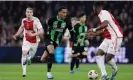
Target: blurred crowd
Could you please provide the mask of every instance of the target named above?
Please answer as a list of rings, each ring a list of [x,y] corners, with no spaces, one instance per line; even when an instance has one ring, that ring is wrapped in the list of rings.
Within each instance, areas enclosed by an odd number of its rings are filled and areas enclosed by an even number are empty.
[[[36,1],[38,2],[32,1],[28,2],[22,1],[23,2],[17,1],[18,2],[13,1],[7,2],[1,1],[0,4],[0,46],[20,46],[22,43],[22,36],[24,35],[20,35],[20,37],[16,41],[12,39],[12,36],[15,34],[19,27],[21,23],[22,18],[26,17],[25,16],[25,10],[27,6],[33,7],[34,11],[34,15],[39,18],[43,25],[48,18],[56,15],[57,13],[57,9],[61,6],[65,6],[67,7],[69,11],[68,16],[71,17],[76,17],[76,16],[79,12],[84,11],[87,15],[87,19],[86,23],[89,29],[90,28],[97,27],[98,23],[98,19],[96,15],[93,14],[93,10],[92,6],[94,2],[86,1],[75,1],[77,2],[72,1],[66,2],[68,1],[53,1],[55,2],[48,1],[42,2]],[[107,1],[103,2],[104,8],[105,9],[110,11],[118,21],[120,24],[124,32],[123,46],[124,45],[129,45],[133,43],[133,6],[133,2],[131,1],[125,1],[119,2],[121,1],[111,2],[105,2]],[[98,35],[98,37],[90,39],[90,43],[93,44],[100,44],[103,39],[103,37],[99,37]]]

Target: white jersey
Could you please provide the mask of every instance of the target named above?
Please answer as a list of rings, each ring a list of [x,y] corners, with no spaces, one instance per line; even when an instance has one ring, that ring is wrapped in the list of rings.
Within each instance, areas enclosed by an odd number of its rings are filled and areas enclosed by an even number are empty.
[[[42,28],[42,25],[40,21],[37,17],[34,17],[30,20],[26,19],[28,18],[23,18],[21,24],[24,28],[23,34],[24,34],[23,42],[27,41],[31,43],[38,43],[40,41],[40,37],[38,36],[32,37],[28,36],[27,32],[31,32],[34,33],[38,31],[38,30]]]
[[[103,30],[104,32],[104,37],[108,39],[121,38],[123,37],[123,33],[121,27],[120,26],[111,13],[106,10],[101,10],[99,14],[98,13],[99,20],[100,18],[100,23],[104,22],[106,19],[109,23],[108,26]]]

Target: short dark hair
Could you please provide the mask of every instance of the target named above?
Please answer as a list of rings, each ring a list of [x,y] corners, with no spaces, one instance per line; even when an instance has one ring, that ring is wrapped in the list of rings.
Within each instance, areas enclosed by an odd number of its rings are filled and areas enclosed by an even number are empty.
[[[80,14],[76,17],[80,18],[84,16],[85,14],[86,16],[85,12],[80,12],[82,13],[78,13]]]
[[[61,6],[58,10],[59,13],[62,9],[68,9],[64,6]]]
[[[93,6],[95,6],[97,8],[102,7],[102,2],[98,1],[94,2]]]

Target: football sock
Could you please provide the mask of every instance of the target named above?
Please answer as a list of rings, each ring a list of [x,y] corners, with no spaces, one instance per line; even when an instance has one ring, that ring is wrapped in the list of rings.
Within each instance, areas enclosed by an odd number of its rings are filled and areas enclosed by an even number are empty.
[[[74,65],[76,61],[76,58],[72,58],[70,66],[70,70],[73,71]]]
[[[107,74],[105,67],[104,60],[104,56],[96,56],[96,60],[97,64],[101,71],[102,76],[104,75],[108,75]]]
[[[116,64],[114,60],[115,59],[112,59],[109,61],[108,62],[112,68],[113,69],[117,71],[117,69],[118,69]]]
[[[79,59],[76,59],[76,68],[79,68]]]
[[[47,60],[47,72],[51,72],[52,64],[53,58],[53,54],[49,54]]]
[[[22,55],[21,61],[22,67],[23,75],[26,75],[26,64],[24,65],[25,60],[26,62],[26,56],[24,56]]]

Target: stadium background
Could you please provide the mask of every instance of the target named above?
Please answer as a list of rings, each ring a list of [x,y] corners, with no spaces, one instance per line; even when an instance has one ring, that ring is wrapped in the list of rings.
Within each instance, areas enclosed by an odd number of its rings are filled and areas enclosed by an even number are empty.
[[[69,14],[68,12],[68,17],[72,17],[70,18],[76,17],[77,14],[82,11],[85,11],[87,15],[87,24],[88,28],[92,28],[97,26],[98,22],[97,16],[93,15],[93,13],[92,6],[94,2],[92,1],[51,1],[44,2],[36,1],[25,2],[27,1],[17,1],[19,2],[13,1],[9,1],[3,2],[1,0],[0,5],[0,62],[3,63],[20,63],[21,55],[21,50],[22,38],[22,34],[20,37],[17,41],[13,41],[12,37],[18,29],[20,25],[22,18],[25,17],[25,11],[26,7],[30,6],[33,7],[34,11],[34,15],[39,18],[43,25],[44,25],[45,20],[46,20],[50,17],[55,16],[57,12],[57,9],[61,6],[65,6],[68,8]],[[124,32],[124,37],[122,46],[120,50],[116,54],[115,58],[116,62],[121,63],[133,63],[133,57],[132,59],[133,53],[132,55],[133,49],[133,14],[133,2],[123,1],[122,2],[118,1],[113,2],[112,0],[111,2],[103,1],[104,9],[106,9],[110,11],[118,21],[120,24]],[[102,37],[98,37],[90,39],[90,44],[88,52],[88,56],[86,60],[85,58],[83,62],[95,63],[95,52],[97,47],[101,42],[103,38]],[[43,45],[42,42],[40,44],[36,55],[41,55],[42,51],[43,53],[43,49],[44,43]],[[63,61],[67,62],[66,59]]]
[[[67,6],[69,12],[68,16],[73,18],[81,11],[85,11],[87,15],[87,24],[88,28],[96,27],[98,23],[98,21],[97,17],[93,15],[92,5],[95,2],[91,1],[62,1],[47,2],[43,1],[39,2],[33,1],[28,2],[24,1],[17,1],[19,2],[13,1],[0,1],[0,80],[47,80],[46,77],[47,65],[42,63],[38,64],[34,63],[36,64],[27,65],[27,77],[23,78],[22,75],[22,71],[20,63],[21,57],[22,52],[21,54],[22,34],[20,37],[17,41],[13,41],[12,37],[18,29],[20,25],[22,18],[25,17],[25,10],[27,6],[29,6],[33,7],[34,11],[34,15],[38,17],[41,21],[44,26],[44,24],[45,20],[52,16],[55,16],[56,14],[57,9],[61,6]],[[124,32],[124,37],[122,46],[120,49],[116,54],[115,58],[114,58],[118,64],[118,67],[119,71],[117,76],[115,80],[133,80],[133,57],[132,59],[133,53],[133,2],[131,1],[117,1],[113,2],[112,0],[111,2],[103,1],[104,8],[110,11],[118,21],[120,24]],[[79,72],[75,72],[75,74],[69,74],[69,64],[54,64],[52,69],[52,73],[54,77],[54,80],[88,80],[88,75],[87,77],[88,71],[89,71],[93,69],[97,71],[100,78],[100,71],[96,64],[95,63],[95,54],[97,46],[100,44],[103,38],[101,37],[97,37],[89,40],[90,41],[90,45],[88,48],[88,57],[82,61],[87,64],[81,64],[80,66],[80,70]],[[40,44],[36,55],[40,55],[43,51],[44,44],[40,43]],[[111,74],[112,70],[109,65],[106,65],[106,68],[109,75]],[[70,52],[69,49],[65,53],[65,57],[64,62],[68,62],[67,55],[68,57],[67,53]],[[94,63],[95,64],[90,64],[90,63]]]

